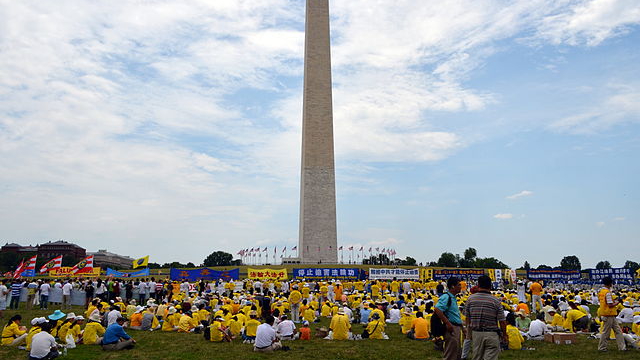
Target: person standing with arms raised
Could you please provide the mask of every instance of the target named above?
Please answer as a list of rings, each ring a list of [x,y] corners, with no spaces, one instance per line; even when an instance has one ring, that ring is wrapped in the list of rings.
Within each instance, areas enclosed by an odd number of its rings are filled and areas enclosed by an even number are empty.
[[[461,333],[463,331],[461,318],[456,296],[461,290],[461,286],[459,278],[455,277],[450,277],[447,282],[448,291],[440,296],[434,310],[435,315],[439,317],[446,327],[446,331],[444,337],[444,353],[443,355],[445,360],[459,360],[461,356],[461,349],[460,345]]]

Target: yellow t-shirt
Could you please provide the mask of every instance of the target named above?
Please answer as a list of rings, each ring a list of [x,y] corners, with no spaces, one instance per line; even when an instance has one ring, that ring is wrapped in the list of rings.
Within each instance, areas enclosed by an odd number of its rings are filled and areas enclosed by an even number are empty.
[[[419,317],[421,318],[415,318],[412,322],[411,326],[414,330],[414,335],[416,339],[427,339],[429,336],[429,325],[425,318]]]
[[[215,342],[221,342],[223,338],[222,327],[222,323],[218,321],[214,321],[210,326],[210,341]]]
[[[175,314],[168,315],[163,323],[162,327],[162,331],[176,331],[175,327],[178,326],[180,318],[180,314],[174,313]]]
[[[344,340],[348,339],[348,335],[350,327],[349,318],[345,315],[334,315],[331,321],[330,328],[333,332],[333,340]]]
[[[522,344],[524,341],[524,339],[520,332],[516,327],[511,325],[507,325],[507,329],[506,327],[508,338],[508,348],[511,350],[518,350],[522,349]]]
[[[38,333],[42,331],[43,330],[39,327],[41,326],[33,326],[30,330],[29,328],[28,334],[26,340],[26,349],[28,352],[31,348],[31,344],[33,336]]]
[[[195,328],[196,324],[194,322],[193,318],[188,315],[184,314],[180,317],[180,319],[178,325],[178,332],[184,332],[188,333],[191,329]]]
[[[19,325],[14,322],[12,322],[12,323],[4,327],[2,333],[2,345],[10,345],[14,340],[14,336],[18,337],[26,333],[26,330],[20,330]]]
[[[85,327],[83,335],[83,342],[86,344],[96,344],[98,337],[104,335],[105,329],[100,323],[96,322],[89,322]]]
[[[76,325],[71,326],[68,331],[66,336],[65,335],[65,339],[61,339],[62,341],[66,341],[66,337],[68,337],[69,335],[73,336],[74,341],[76,342],[80,339],[81,331],[80,325],[76,324]]]
[[[59,328],[58,333],[58,338],[63,342],[67,341],[66,340],[66,336],[70,328],[72,323],[70,322],[66,322],[68,323],[65,323]]]
[[[256,337],[257,327],[261,324],[259,320],[254,319],[249,319],[246,323],[245,330],[246,336],[251,336]]]
[[[598,296],[600,305],[599,308],[599,312],[600,316],[616,316],[617,312],[615,307],[609,307],[607,304],[606,300],[607,294],[611,292],[608,288],[604,287],[599,291]]]
[[[369,338],[372,339],[383,339],[383,335],[382,334],[384,330],[385,326],[385,323],[381,320],[372,320],[367,326],[367,330],[369,334]]]

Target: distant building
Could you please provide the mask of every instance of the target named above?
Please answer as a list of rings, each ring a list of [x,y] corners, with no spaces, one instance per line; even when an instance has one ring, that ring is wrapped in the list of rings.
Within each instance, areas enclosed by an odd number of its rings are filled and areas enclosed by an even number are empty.
[[[88,255],[94,255],[94,266],[98,266],[104,268],[109,267],[121,269],[127,269],[131,268],[134,260],[133,258],[109,252],[106,250],[102,249],[97,252],[89,252]]]
[[[14,243],[8,243],[0,248],[0,252],[5,253],[15,253],[19,256],[22,255],[37,254],[40,260],[47,260],[60,255],[67,256],[71,256],[78,259],[86,257],[86,250],[78,245],[64,241],[60,240],[53,242],[49,241],[49,242],[34,246],[24,246]]]
[[[41,244],[37,246],[37,253],[39,258],[46,260],[53,258],[60,255],[67,256],[71,256],[77,259],[83,258],[87,256],[86,249],[83,248],[75,244],[61,240],[53,242],[49,241],[49,242]]]

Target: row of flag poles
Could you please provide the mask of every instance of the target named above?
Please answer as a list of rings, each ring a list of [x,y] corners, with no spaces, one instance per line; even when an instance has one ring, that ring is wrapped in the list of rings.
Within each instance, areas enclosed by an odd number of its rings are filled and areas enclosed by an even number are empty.
[[[259,265],[268,263],[270,257],[268,247],[257,247],[253,248],[242,249],[236,253],[240,256],[243,264]],[[362,263],[365,258],[365,249],[363,245],[358,249],[353,246],[339,246],[337,250],[340,252],[340,263],[345,263],[344,258],[344,252],[347,251],[349,263]],[[375,247],[369,247],[368,252],[370,258],[372,256],[377,257],[384,254],[388,257],[390,261],[395,261],[396,249]],[[287,258],[287,248],[285,245],[280,252],[280,258]],[[278,252],[277,246],[274,246],[273,251],[273,263],[276,263]],[[298,250],[297,246],[293,246],[290,251],[295,251],[295,257],[297,257]],[[318,246],[317,251],[322,250]],[[328,250],[333,250],[330,246]]]

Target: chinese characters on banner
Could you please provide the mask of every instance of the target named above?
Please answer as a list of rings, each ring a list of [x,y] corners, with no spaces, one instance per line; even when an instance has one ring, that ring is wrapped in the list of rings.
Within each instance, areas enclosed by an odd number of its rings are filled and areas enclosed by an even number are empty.
[[[287,270],[285,268],[281,269],[258,269],[248,268],[247,273],[247,278],[255,280],[288,280]]]
[[[579,270],[536,270],[532,269],[527,271],[527,277],[532,280],[562,281],[569,281],[580,280],[581,276]]]
[[[446,280],[451,277],[455,276],[461,279],[470,280],[477,280],[480,276],[484,275],[484,269],[433,269],[433,280]]]
[[[397,268],[393,269],[385,268],[369,268],[369,279],[374,280],[390,280],[394,278],[401,279],[419,280],[420,276],[419,268],[411,269],[405,269]]]
[[[361,269],[345,268],[294,268],[293,275],[294,279],[331,279],[354,280],[361,280]]]
[[[626,280],[630,281],[634,279],[630,269],[624,268],[613,268],[609,269],[589,269],[589,280],[600,280],[607,276],[608,276],[615,280]]]

